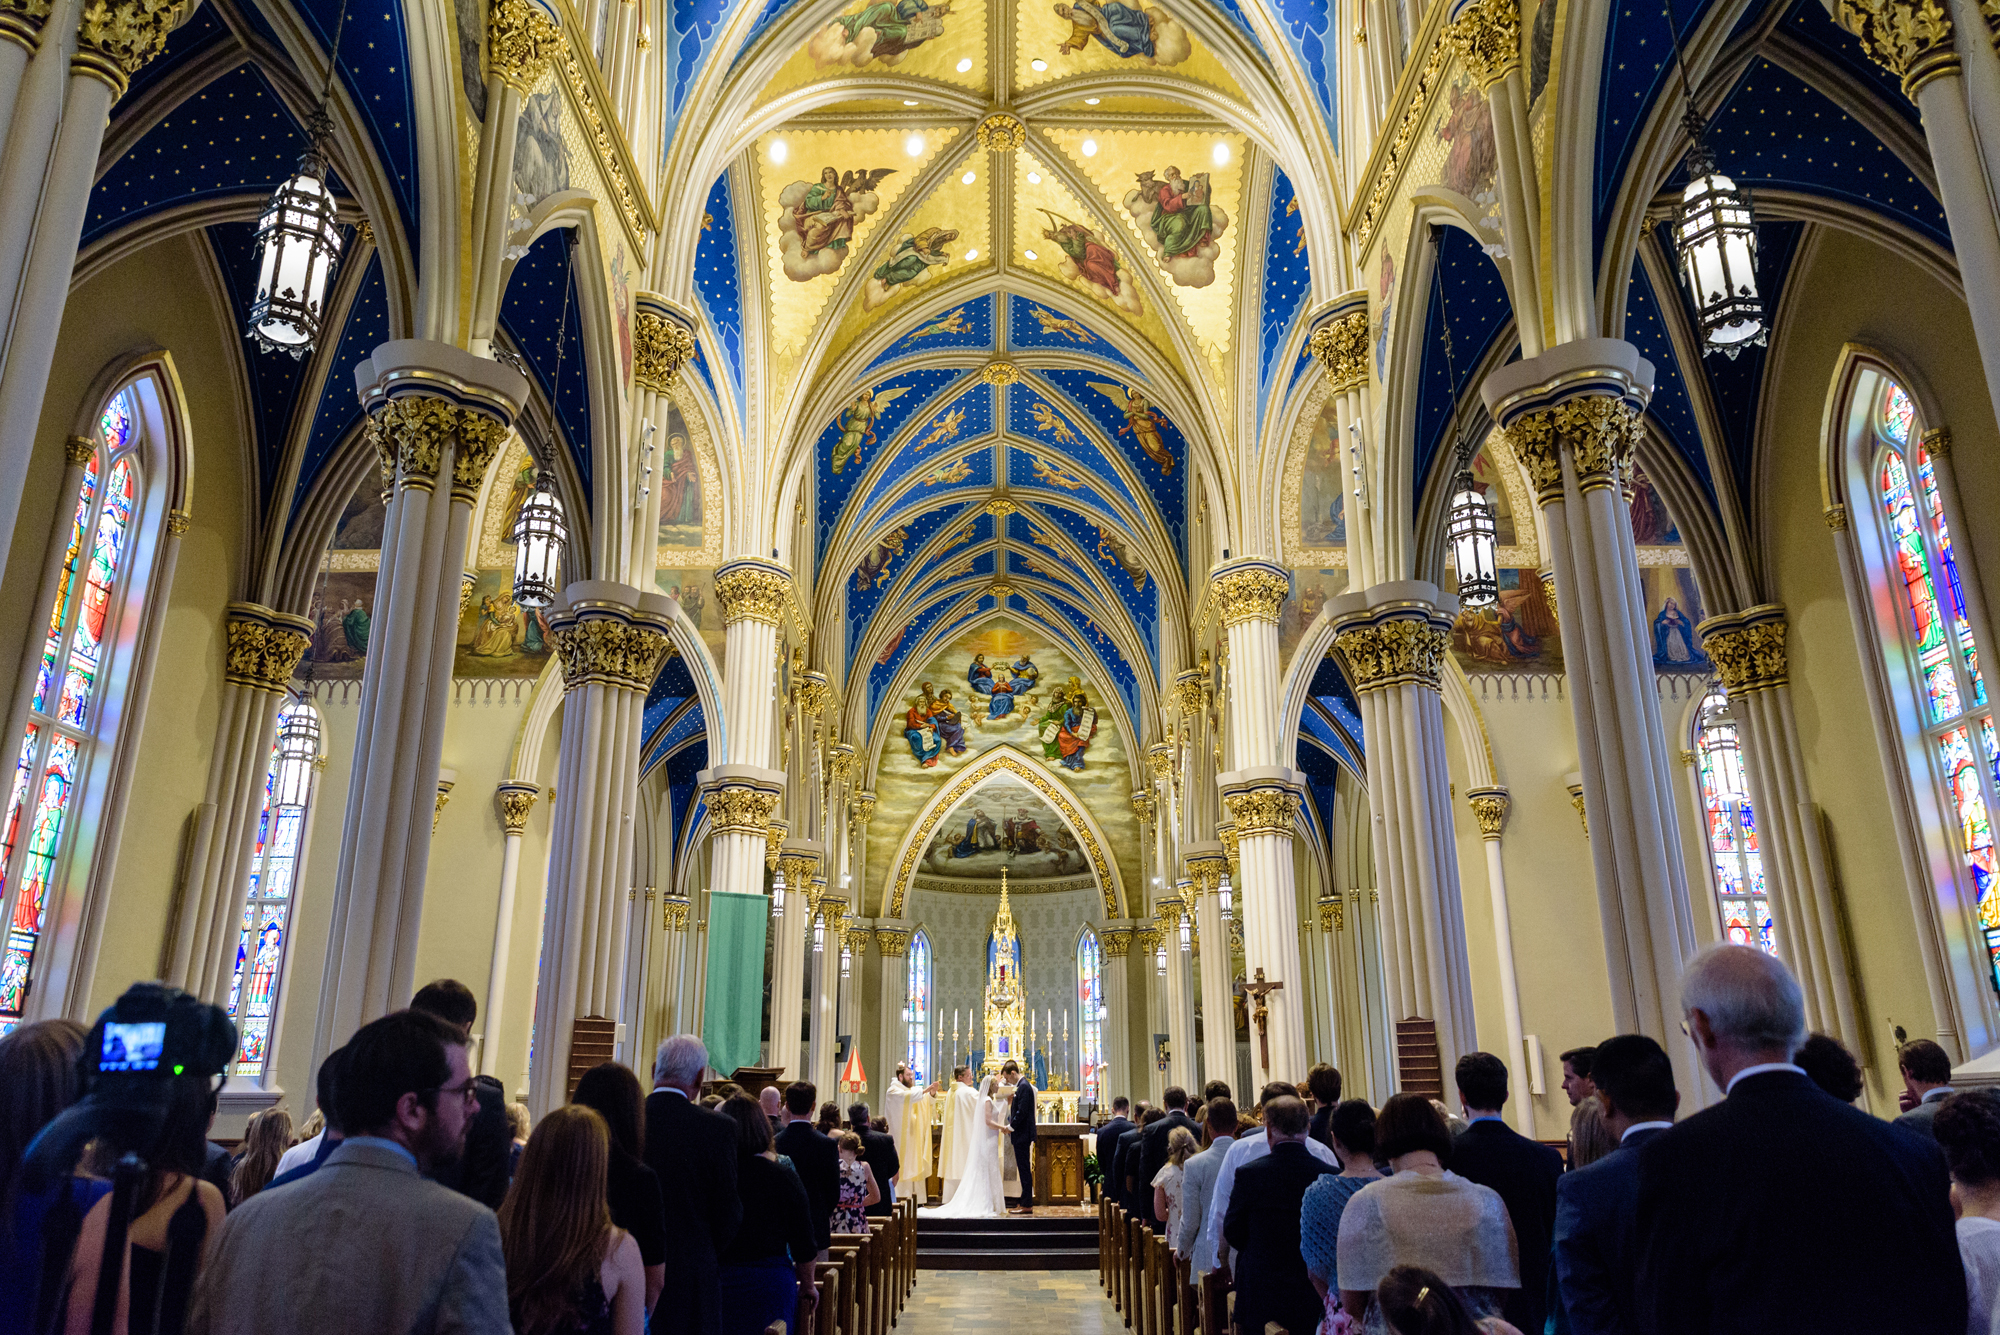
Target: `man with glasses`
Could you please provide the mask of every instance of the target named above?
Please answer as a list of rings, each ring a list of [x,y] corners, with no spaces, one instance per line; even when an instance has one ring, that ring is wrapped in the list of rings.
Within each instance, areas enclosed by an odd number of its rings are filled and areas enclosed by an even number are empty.
[[[272,1331],[301,1332],[491,1330],[510,1329],[504,1264],[497,1218],[491,1209],[430,1179],[459,1156],[478,1099],[463,1032],[433,1015],[414,1010],[392,1014],[365,1026],[349,1042],[335,1093],[339,1122],[348,1135],[311,1178],[259,1193],[230,1215],[199,1278],[186,1330],[192,1335],[258,1335]]]

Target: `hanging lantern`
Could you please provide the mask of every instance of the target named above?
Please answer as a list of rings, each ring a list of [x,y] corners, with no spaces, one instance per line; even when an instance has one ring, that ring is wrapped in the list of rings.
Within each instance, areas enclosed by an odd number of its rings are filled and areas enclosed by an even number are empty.
[[[1448,519],[1447,539],[1457,573],[1459,601],[1464,608],[1490,607],[1497,601],[1496,532],[1493,506],[1481,492],[1468,468],[1460,471],[1454,481]]]
[[[546,470],[538,469],[534,489],[521,506],[512,536],[517,548],[513,592],[514,603],[526,607],[546,607],[553,603],[558,591],[567,533],[561,504],[553,489]]]
[[[774,921],[783,918],[786,886],[782,866],[773,873],[770,898],[771,902],[771,914]]]
[[[1230,875],[1226,870],[1221,876],[1218,888],[1219,914],[1223,922],[1230,922],[1233,917],[1233,889]]]
[[[825,947],[825,919],[823,915],[815,917],[813,925],[812,942],[812,949],[815,954],[823,954]]]
[[[1191,952],[1191,921],[1189,915],[1183,912],[1179,921],[1179,944],[1181,952],[1185,954]]]
[[[1155,955],[1156,971],[1158,977],[1165,978],[1167,970],[1167,958],[1165,942],[1163,941],[1156,948]]]
[[[306,700],[300,699],[287,706],[282,716],[276,747],[275,781],[271,798],[272,806],[304,807],[308,800],[314,766],[319,757],[321,726],[317,709]]]
[[[852,952],[851,945],[845,934],[843,934],[840,952],[840,978],[847,981],[851,976]]]
[[[1711,724],[1702,740],[1702,747],[1712,759],[1711,780],[1718,796],[1730,800],[1745,800],[1749,796],[1742,761],[1742,756],[1735,723],[1725,717]]]
[[[1689,178],[1673,228],[1685,283],[1691,296],[1705,351],[1721,351],[1732,359],[1746,346],[1766,343],[1764,312],[1756,283],[1757,237],[1750,192],[1719,172],[1704,144],[1696,137],[1688,155]]]
[[[283,351],[299,359],[313,348],[321,333],[328,287],[342,248],[333,196],[326,183],[327,167],[317,135],[290,177],[278,186],[259,221],[256,242],[258,249],[258,279],[246,331],[262,351]]]

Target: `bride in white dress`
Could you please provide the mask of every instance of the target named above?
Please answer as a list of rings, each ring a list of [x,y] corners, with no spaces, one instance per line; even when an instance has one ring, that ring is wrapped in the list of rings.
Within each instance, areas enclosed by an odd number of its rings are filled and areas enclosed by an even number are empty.
[[[1006,1212],[999,1147],[1001,1131],[1008,1125],[1004,1108],[993,1098],[997,1077],[988,1075],[979,1088],[979,1113],[971,1130],[972,1136],[965,1176],[949,1203],[925,1212],[928,1217],[940,1219],[971,1219],[1004,1217]]]

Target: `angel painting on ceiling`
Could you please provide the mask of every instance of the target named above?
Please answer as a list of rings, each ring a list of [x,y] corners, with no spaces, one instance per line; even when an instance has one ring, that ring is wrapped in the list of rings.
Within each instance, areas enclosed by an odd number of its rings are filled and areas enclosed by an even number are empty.
[[[1117,253],[1099,234],[1085,225],[1044,210],[1053,225],[1042,232],[1043,238],[1057,245],[1064,257],[1056,266],[1060,276],[1101,300],[1108,302],[1136,317],[1143,314],[1143,304],[1130,276],[1124,269]]]
[[[936,270],[949,263],[952,257],[944,248],[960,236],[956,229],[934,227],[901,237],[887,260],[876,268],[863,288],[863,310],[873,310],[885,304],[903,285],[927,281]]]
[[[1161,430],[1162,420],[1139,389],[1130,385],[1117,385],[1100,382],[1088,382],[1090,387],[1110,399],[1124,415],[1127,425],[1119,430],[1119,436],[1130,436],[1146,455],[1166,474],[1171,474],[1176,462],[1174,455],[1165,443]]]
[[[895,66],[906,53],[943,34],[951,6],[944,0],[934,4],[923,0],[872,0],[851,13],[838,16],[808,41],[806,49],[820,67],[842,64],[858,67],[875,60],[886,66]]]
[[[794,181],[778,195],[780,241],[784,273],[793,281],[802,282],[837,271],[845,261],[857,222],[876,212],[881,202],[876,190],[882,179],[895,172],[893,168],[850,170],[842,174],[834,167],[825,167],[817,182]]]
[[[882,411],[896,398],[907,392],[906,388],[885,389],[880,391],[864,388],[835,420],[841,433],[833,448],[831,459],[831,471],[837,476],[856,458],[864,446],[876,442],[874,426]]]
[[[1071,0],[1053,5],[1054,15],[1069,25],[1070,33],[1055,49],[1062,55],[1085,51],[1092,42],[1120,58],[1170,66],[1186,60],[1193,51],[1186,29],[1162,9],[1124,3],[1120,0]]]
[[[1121,537],[1103,528],[1097,527],[1098,542],[1094,553],[1099,559],[1120,569],[1131,579],[1135,592],[1142,592],[1146,586],[1148,572],[1143,561]]]
[[[853,573],[854,588],[858,592],[864,592],[879,586],[889,578],[893,562],[902,556],[909,534],[906,528],[899,527],[887,533],[862,556]]]
[[[1171,164],[1158,173],[1150,169],[1137,174],[1137,188],[1124,195],[1123,206],[1150,239],[1161,266],[1178,286],[1198,288],[1208,286],[1215,281],[1215,261],[1221,252],[1217,240],[1230,224],[1228,213],[1214,205],[1210,174],[1202,171],[1187,179],[1178,167]]]

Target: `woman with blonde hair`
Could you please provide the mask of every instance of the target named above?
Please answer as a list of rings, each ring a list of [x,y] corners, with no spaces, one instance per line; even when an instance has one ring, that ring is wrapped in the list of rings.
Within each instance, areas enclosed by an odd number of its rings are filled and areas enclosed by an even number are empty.
[[[292,1118],[289,1112],[279,1107],[272,1107],[253,1115],[247,1125],[243,1150],[233,1167],[230,1178],[231,1206],[240,1205],[269,1184],[285,1151],[294,1143]]]
[[[1171,1240],[1179,1237],[1184,1163],[1200,1149],[1194,1133],[1184,1126],[1176,1126],[1168,1135],[1167,1161],[1152,1180],[1154,1216],[1165,1221],[1165,1236]]]
[[[499,1215],[512,1322],[517,1335],[640,1335],[645,1321],[643,1267],[633,1237],[612,1225],[606,1194],[610,1139],[605,1120],[595,1111],[579,1104],[550,1110],[532,1132]]]

